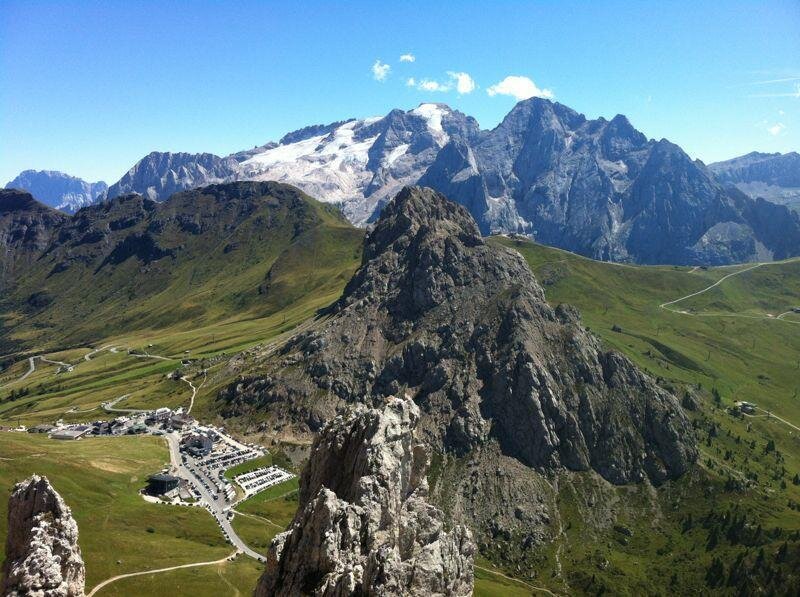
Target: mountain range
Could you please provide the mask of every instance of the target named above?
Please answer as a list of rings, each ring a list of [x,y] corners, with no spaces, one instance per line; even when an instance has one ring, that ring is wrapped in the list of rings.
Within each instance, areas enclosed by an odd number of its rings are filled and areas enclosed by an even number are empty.
[[[786,258],[800,253],[800,216],[791,210],[794,195],[791,186],[800,174],[797,154],[777,155],[753,154],[707,167],[667,140],[650,140],[621,115],[591,120],[564,105],[542,98],[520,101],[494,130],[482,130],[476,120],[443,104],[422,104],[413,110],[393,110],[385,116],[309,126],[287,134],[278,141],[222,157],[211,154],[152,152],[139,161],[99,199],[137,193],[158,202],[181,190],[236,180],[278,181],[292,184],[322,201],[337,204],[351,222],[361,227],[375,221],[385,203],[405,185],[418,184],[434,188],[468,208],[483,233],[520,233],[537,241],[601,260],[655,264],[718,264]]]

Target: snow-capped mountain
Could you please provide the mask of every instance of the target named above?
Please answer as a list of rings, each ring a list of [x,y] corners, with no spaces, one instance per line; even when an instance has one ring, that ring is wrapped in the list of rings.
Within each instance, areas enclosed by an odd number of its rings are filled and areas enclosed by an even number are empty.
[[[523,233],[544,243],[603,260],[682,264],[715,264],[788,257],[800,253],[800,218],[786,207],[749,197],[735,188],[723,186],[703,163],[691,160],[681,148],[664,139],[656,142],[635,129],[624,116],[591,120],[564,105],[537,97],[519,102],[495,129],[481,130],[476,120],[443,104],[426,103],[408,111],[392,110],[386,116],[307,126],[286,135],[278,141],[222,157],[210,154],[150,153],[109,189],[108,198],[132,191],[160,201],[177,191],[235,180],[274,180],[294,185],[321,201],[337,203],[350,221],[362,226],[377,218],[384,203],[407,184],[430,186],[468,208],[484,232]]]
[[[402,186],[417,182],[434,160],[439,152],[451,139],[477,135],[479,129],[476,121],[442,104],[424,104],[410,111],[394,110],[386,116],[338,123],[331,127],[311,127],[285,137],[281,144],[254,155],[240,164],[237,178],[247,180],[273,180],[294,184],[309,194],[322,200],[340,203],[346,216],[355,224],[363,224],[373,215],[378,204],[393,196]]]
[[[92,183],[61,172],[45,170],[40,171],[32,170],[25,170],[6,185],[6,189],[18,189],[28,191],[42,203],[66,213],[73,214],[81,208],[94,203],[103,196],[107,188],[106,182],[101,181]]]

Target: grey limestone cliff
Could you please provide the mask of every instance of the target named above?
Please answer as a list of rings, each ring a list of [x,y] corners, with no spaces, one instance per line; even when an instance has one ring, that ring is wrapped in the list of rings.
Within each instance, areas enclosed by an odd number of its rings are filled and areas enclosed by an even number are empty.
[[[299,510],[289,530],[277,536],[271,546],[266,570],[256,590],[256,596],[287,595],[345,596],[364,595],[460,596],[472,594],[474,545],[469,531],[463,526],[446,529],[441,511],[427,502],[428,487],[426,477],[429,459],[426,449],[413,437],[420,417],[419,409],[411,400],[388,397],[380,408],[358,408],[348,414],[334,418],[324,429],[314,443],[308,465],[301,479]]]
[[[79,597],[84,595],[85,569],[78,543],[78,528],[69,508],[45,477],[34,475],[28,479],[16,485],[9,500],[8,517],[8,535],[6,541],[6,558],[3,570],[2,595],[12,597],[32,596],[51,597]]]

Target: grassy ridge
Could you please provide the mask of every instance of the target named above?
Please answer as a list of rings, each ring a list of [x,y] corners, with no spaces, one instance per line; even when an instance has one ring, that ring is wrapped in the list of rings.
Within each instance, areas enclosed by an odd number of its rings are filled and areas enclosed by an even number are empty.
[[[337,295],[359,261],[363,231],[352,227],[333,207],[318,202],[290,186],[271,183],[239,183],[178,193],[162,204],[143,203],[141,199],[120,199],[84,210],[62,227],[59,244],[49,248],[11,287],[11,292],[0,299],[0,318],[5,328],[0,336],[0,352],[16,352],[20,344],[35,352],[85,344],[95,340],[130,334],[136,330],[192,332],[214,324],[264,318],[319,296]],[[242,333],[232,337],[243,342]],[[226,347],[235,350],[235,342]]]

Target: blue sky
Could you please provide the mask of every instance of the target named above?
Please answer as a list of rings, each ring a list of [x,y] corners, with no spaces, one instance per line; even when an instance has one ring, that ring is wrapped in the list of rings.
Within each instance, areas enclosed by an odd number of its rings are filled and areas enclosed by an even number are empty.
[[[691,156],[709,162],[749,152],[800,150],[800,1],[766,2],[438,2],[275,3],[271,2],[54,2],[2,0],[0,4],[0,185],[25,168],[57,169],[91,180],[115,181],[137,160],[151,150],[227,153],[278,139],[285,132],[312,123],[384,114],[394,107],[409,109],[424,101],[443,101],[477,118],[485,129],[496,125],[522,94],[543,93],[591,117],[624,114],[649,137],[666,137],[682,146]],[[404,53],[414,56],[414,62],[399,60]]]

